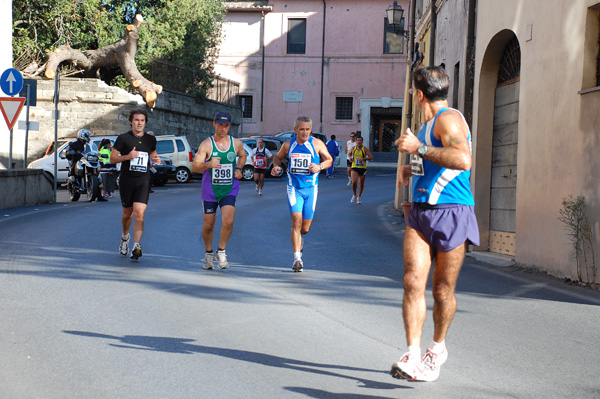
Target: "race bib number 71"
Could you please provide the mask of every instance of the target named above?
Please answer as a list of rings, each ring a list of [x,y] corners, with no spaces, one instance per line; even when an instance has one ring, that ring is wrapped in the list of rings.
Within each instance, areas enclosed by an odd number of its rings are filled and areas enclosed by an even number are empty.
[[[146,172],[148,169],[149,154],[146,152],[138,152],[138,156],[135,158],[130,160],[130,165],[129,169],[130,171],[141,172]]]

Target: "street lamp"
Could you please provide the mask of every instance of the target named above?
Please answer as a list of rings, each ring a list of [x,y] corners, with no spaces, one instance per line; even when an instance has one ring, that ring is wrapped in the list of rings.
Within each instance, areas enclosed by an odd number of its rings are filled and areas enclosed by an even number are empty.
[[[404,35],[407,33],[404,29],[404,19],[403,15],[404,11],[402,7],[398,4],[396,0],[394,0],[393,4],[389,6],[387,10],[386,10],[388,22],[392,26],[395,33],[400,33]]]

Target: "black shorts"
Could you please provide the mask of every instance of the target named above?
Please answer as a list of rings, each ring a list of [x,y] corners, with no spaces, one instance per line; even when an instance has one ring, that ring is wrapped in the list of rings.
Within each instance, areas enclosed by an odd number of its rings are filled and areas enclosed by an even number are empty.
[[[258,168],[254,168],[254,173],[259,174],[266,174],[268,170],[267,168],[260,169]]]
[[[148,203],[149,195],[151,184],[151,178],[150,174],[139,177],[128,177],[121,174],[119,184],[119,189],[122,206],[125,208],[131,208],[135,202],[146,204]]]
[[[227,195],[218,202],[207,201],[203,201],[204,213],[207,214],[212,214],[216,213],[217,207],[230,206],[235,206],[236,200],[236,196],[232,195]]]
[[[351,168],[351,170],[357,172],[359,176],[362,176],[366,174],[367,170],[366,168]]]

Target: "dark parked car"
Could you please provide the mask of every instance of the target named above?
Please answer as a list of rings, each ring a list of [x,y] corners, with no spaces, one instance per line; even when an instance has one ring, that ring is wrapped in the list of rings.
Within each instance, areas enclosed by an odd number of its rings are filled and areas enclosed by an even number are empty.
[[[156,171],[153,176],[152,184],[155,186],[163,186],[167,183],[169,179],[176,179],[177,175],[177,168],[169,158],[161,157],[161,163],[153,166]]]

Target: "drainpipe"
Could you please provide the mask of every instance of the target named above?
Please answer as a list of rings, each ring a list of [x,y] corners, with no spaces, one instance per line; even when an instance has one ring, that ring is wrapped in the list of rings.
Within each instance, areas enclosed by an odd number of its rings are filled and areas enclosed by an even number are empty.
[[[323,22],[322,45],[321,68],[321,82],[320,105],[320,131],[323,132],[323,114],[324,82],[324,67],[325,63],[324,56],[325,50],[324,52],[325,46],[325,37],[326,15],[326,8],[327,4],[326,0],[323,0]]]
[[[435,66],[435,49],[436,39],[437,17],[436,0],[432,0],[431,7],[432,7],[431,12],[431,18],[430,39],[429,58],[429,62],[430,66]]]
[[[474,86],[475,54],[475,30],[476,12],[477,0],[469,0],[467,31],[465,78],[464,116],[469,127],[472,127],[473,112]]]
[[[262,11],[262,15],[261,22],[262,26],[261,27],[262,32],[261,33],[262,58],[261,73],[261,90],[260,109],[261,107],[260,116],[260,121],[263,122],[264,99],[264,89],[265,67],[265,13],[266,12]]]

